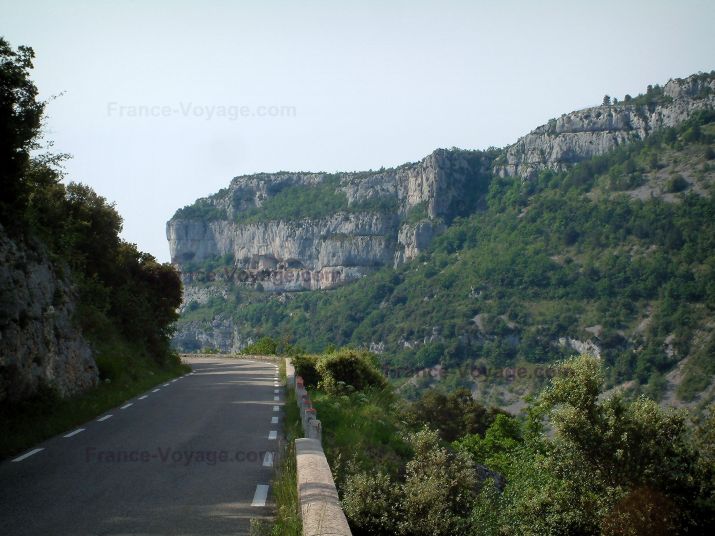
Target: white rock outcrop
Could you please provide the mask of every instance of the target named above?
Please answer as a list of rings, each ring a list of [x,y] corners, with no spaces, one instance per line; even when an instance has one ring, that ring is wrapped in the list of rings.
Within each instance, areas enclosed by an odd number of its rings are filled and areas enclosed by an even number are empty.
[[[674,127],[684,122],[696,111],[715,108],[715,76],[694,75],[684,79],[671,80],[663,88],[664,95],[671,101],[654,106],[623,103],[593,107],[565,114],[537,128],[506,149],[504,156],[495,166],[495,172],[501,176],[519,176],[525,179],[532,179],[542,170],[562,171],[577,162],[604,154],[620,145],[643,138],[657,130],[666,127]]]

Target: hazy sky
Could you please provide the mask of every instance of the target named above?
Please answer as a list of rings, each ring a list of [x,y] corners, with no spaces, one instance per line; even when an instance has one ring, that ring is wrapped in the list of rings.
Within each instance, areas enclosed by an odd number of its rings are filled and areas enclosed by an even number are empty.
[[[37,54],[34,77],[43,98],[65,93],[48,105],[47,137],[55,141],[54,150],[74,155],[66,167],[70,179],[87,183],[116,204],[125,221],[123,237],[163,260],[169,260],[164,225],[176,209],[226,186],[234,175],[282,170],[326,171],[375,169],[418,160],[439,147],[481,148],[506,145],[547,120],[568,111],[599,103],[605,93],[619,97],[643,91],[646,85],[715,68],[715,1],[698,1],[413,1],[142,1],[0,1],[0,33],[13,45],[31,45]]]

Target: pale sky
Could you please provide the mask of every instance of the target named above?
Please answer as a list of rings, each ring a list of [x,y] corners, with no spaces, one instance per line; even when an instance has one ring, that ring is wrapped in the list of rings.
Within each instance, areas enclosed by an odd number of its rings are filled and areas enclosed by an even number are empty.
[[[637,94],[652,84],[715,68],[715,1],[646,1],[353,1],[64,1],[0,0],[0,33],[14,46],[31,45],[37,54],[33,77],[43,98],[64,93],[48,105],[47,137],[55,141],[54,150],[74,155],[66,167],[69,179],[86,183],[115,204],[125,221],[123,237],[165,262],[169,257],[164,225],[176,209],[227,186],[233,176],[257,172],[365,170],[419,160],[438,147],[482,148],[507,145],[553,116],[601,102],[603,95]]]

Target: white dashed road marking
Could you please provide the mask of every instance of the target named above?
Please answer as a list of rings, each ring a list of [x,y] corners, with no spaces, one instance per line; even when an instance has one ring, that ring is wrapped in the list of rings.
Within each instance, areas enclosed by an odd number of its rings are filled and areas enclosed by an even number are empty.
[[[82,432],[85,431],[85,428],[79,428],[63,436],[65,438],[69,438]]]
[[[134,404],[132,403],[128,403],[126,404],[119,409],[124,410],[132,406]]]
[[[36,448],[12,460],[12,462],[19,462],[45,449],[43,448]]]
[[[276,440],[277,438],[277,431],[270,431],[268,437],[269,440]]]
[[[273,465],[273,460],[274,456],[273,452],[266,452],[264,456],[263,463],[262,465],[265,467],[272,467]]]
[[[271,424],[277,424],[278,422],[278,417],[272,417],[271,422]]]
[[[97,420],[98,422],[102,422],[107,420],[113,416],[112,414],[108,414],[110,415],[105,415],[105,416],[98,419]]]
[[[274,405],[273,408],[273,412],[277,412],[279,411],[279,407],[278,405]]]
[[[143,400],[147,398],[148,396],[149,395],[144,395],[140,397],[139,396],[138,400]]]
[[[156,389],[155,389],[151,392],[154,393],[159,392],[160,389],[158,388]]]
[[[255,491],[253,501],[251,505],[255,507],[261,507],[265,506],[268,493],[269,486],[262,484],[258,484]]]
[[[164,385],[163,383],[163,387],[168,387],[169,385],[169,383],[165,383]]]
[[[279,401],[279,396],[275,396],[273,397],[274,401]]]

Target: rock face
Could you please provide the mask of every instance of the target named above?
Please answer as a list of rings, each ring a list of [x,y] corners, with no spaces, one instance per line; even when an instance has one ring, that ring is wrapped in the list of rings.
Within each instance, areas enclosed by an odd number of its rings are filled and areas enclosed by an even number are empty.
[[[43,252],[40,245],[31,246],[11,240],[0,226],[0,403],[19,400],[32,395],[42,385],[54,388],[62,396],[73,394],[94,386],[98,380],[98,371],[90,348],[73,321],[76,295],[72,286],[61,274]]]
[[[572,112],[537,128],[507,148],[504,155],[495,165],[495,173],[501,176],[519,176],[525,179],[531,179],[544,169],[561,171],[580,161],[604,154],[620,145],[645,137],[658,129],[677,126],[699,110],[712,109],[715,105],[715,76],[711,75],[694,75],[684,79],[671,80],[664,86],[662,102],[654,105],[637,105],[625,103],[600,106]]]
[[[391,169],[357,173],[274,173],[235,177],[227,188],[180,211],[166,225],[172,260],[179,267],[185,285],[184,308],[229,302],[232,285],[224,282],[243,284],[278,294],[302,290],[328,289],[360,278],[381,266],[396,266],[418,256],[456,216],[471,214],[480,206],[493,175],[532,178],[545,169],[561,171],[578,162],[607,152],[622,144],[641,139],[659,129],[680,124],[697,111],[715,107],[715,72],[672,81],[626,103],[600,106],[566,114],[539,127],[502,151],[438,150],[418,162]],[[174,340],[179,348],[190,351],[208,347],[235,352],[251,342],[225,309],[210,320],[181,321]],[[327,188],[342,200],[340,207],[318,218],[301,217],[245,218],[244,214],[259,214],[273,198],[289,187]]]
[[[185,284],[190,285],[196,276],[191,269],[208,260],[223,257],[232,259],[232,271],[217,277],[233,277],[236,281],[260,283],[265,291],[285,291],[326,289],[358,278],[376,268],[402,262],[412,258],[429,245],[433,237],[442,227],[438,221],[450,219],[462,209],[466,196],[487,164],[477,152],[439,149],[419,162],[377,172],[329,174],[321,173],[280,173],[235,177],[228,188],[196,203],[202,211],[180,211],[166,225],[172,261],[180,266]],[[344,200],[343,207],[322,218],[282,219],[271,221],[241,221],[242,213],[262,207],[266,201],[288,187],[333,185],[332,191]]]

